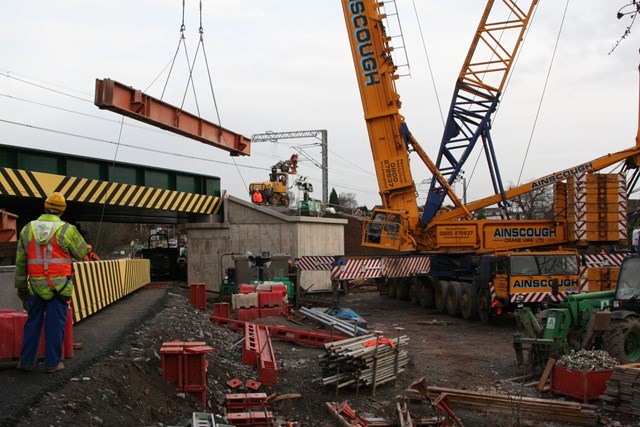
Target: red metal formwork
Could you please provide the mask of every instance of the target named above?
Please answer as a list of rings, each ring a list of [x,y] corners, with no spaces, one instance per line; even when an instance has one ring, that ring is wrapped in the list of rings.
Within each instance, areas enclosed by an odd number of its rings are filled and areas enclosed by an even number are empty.
[[[238,320],[245,321],[251,321],[259,318],[260,316],[260,309],[258,308],[238,308],[236,311],[236,316]]]
[[[260,308],[259,311],[259,316],[260,318],[271,317],[277,317],[282,315],[284,307],[266,307],[264,308]]]
[[[278,369],[270,338],[269,329],[264,325],[258,325],[258,333],[260,345],[260,349],[258,357],[258,365],[260,382],[269,386],[277,386],[277,381]]]
[[[183,364],[184,374],[183,372],[184,387],[189,387],[206,386],[206,375],[208,364],[206,358],[206,354],[214,350],[208,346],[188,346],[184,348],[183,357]]]
[[[161,357],[161,365],[163,372],[163,378],[167,381],[175,385],[179,389],[185,386],[206,386],[206,372],[207,364],[203,355],[214,350],[210,347],[206,346],[205,342],[191,342],[173,341],[163,343],[160,351]]]
[[[204,386],[185,386],[178,390],[179,391],[185,392],[190,395],[195,399],[201,402],[203,406],[206,406],[206,393],[207,389],[206,385]]]
[[[259,411],[257,412],[246,412],[230,413],[226,415],[227,422],[232,425],[239,427],[241,426],[262,427],[269,427],[274,425],[273,414],[269,411]]]
[[[244,333],[245,339],[243,348],[242,363],[246,365],[255,365],[257,362],[257,356],[259,351],[260,345],[257,330],[257,325],[247,322],[244,326]]]
[[[324,346],[325,343],[346,339],[348,337],[334,333],[319,331],[312,331],[292,329],[282,326],[265,326],[269,329],[271,338],[314,346]],[[210,315],[210,319],[220,326],[225,326],[229,329],[235,331],[244,331],[247,322],[231,319],[215,317]]]
[[[214,303],[213,308],[213,315],[216,317],[226,318],[230,318],[231,316],[231,308],[229,303],[224,302],[222,303]]]
[[[206,310],[206,285],[203,283],[193,283],[189,285],[190,293],[190,302],[201,310]]]
[[[174,343],[164,343],[160,350],[161,358],[161,366],[163,373],[163,379],[179,387],[181,387],[183,383],[182,375],[183,371],[182,363],[183,359],[182,357],[183,347]],[[172,344],[166,346],[164,344]]]
[[[228,412],[242,412],[257,409],[264,409],[267,405],[267,397],[266,393],[236,393],[234,394],[229,394],[225,395],[225,407]]]
[[[278,369],[269,334],[269,328],[264,325],[258,325],[250,323],[245,323],[245,343],[243,349],[243,364],[252,365],[257,364],[259,372],[260,380],[263,384],[273,386],[277,385],[277,379]]]

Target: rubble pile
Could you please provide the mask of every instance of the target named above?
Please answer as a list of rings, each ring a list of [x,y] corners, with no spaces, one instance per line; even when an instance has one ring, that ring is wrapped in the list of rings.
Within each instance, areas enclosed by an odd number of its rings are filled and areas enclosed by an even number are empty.
[[[564,355],[557,360],[556,365],[571,371],[599,371],[611,369],[618,365],[617,361],[605,351],[601,350],[580,350],[578,351],[572,350],[570,354]]]

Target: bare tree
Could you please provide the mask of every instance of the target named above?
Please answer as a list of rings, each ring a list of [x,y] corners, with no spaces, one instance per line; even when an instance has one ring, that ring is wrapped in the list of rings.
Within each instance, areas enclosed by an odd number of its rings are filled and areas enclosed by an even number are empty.
[[[629,15],[631,21],[625,30],[623,34],[617,41],[609,53],[610,54],[616,49],[623,39],[627,38],[631,33],[631,29],[640,10],[640,0],[628,0],[628,3],[623,6],[618,10],[617,14],[617,18],[621,19]]]
[[[355,193],[341,193],[338,197],[338,201],[341,209],[346,212],[350,213],[354,213],[358,206],[358,202],[357,202]]]
[[[554,211],[554,193],[552,187],[544,187],[524,194],[511,199],[512,208],[515,208],[516,216],[520,219],[552,219]],[[513,188],[512,184],[509,188]]]

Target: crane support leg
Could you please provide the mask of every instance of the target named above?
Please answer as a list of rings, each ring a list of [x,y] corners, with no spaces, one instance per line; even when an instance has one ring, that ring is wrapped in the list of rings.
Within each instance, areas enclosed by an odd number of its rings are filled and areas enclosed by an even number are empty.
[[[109,79],[96,79],[95,105],[102,109],[106,109],[166,130],[204,143],[229,152],[233,156],[250,155],[250,139],[244,136],[226,129],[160,100],[156,99],[133,88]]]

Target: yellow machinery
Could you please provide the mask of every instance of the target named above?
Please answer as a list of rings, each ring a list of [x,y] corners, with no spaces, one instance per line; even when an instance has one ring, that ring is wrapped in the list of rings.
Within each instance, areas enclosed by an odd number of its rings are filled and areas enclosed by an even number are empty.
[[[362,246],[412,252],[419,251],[430,256],[430,273],[411,281],[411,289],[424,303],[451,300],[449,312],[453,314],[466,304],[465,310],[471,318],[479,311],[480,319],[487,320],[492,314],[513,308],[526,302],[539,302],[544,298],[552,300],[551,281],[570,284],[556,288],[555,296],[575,290],[578,278],[577,267],[566,259],[577,260],[576,252],[549,250],[561,246],[588,247],[619,244],[626,241],[625,212],[621,212],[618,200],[626,197],[624,183],[610,174],[594,181],[587,175],[624,160],[627,168],[637,169],[640,152],[638,146],[602,157],[549,175],[507,191],[503,188],[490,134],[492,116],[538,0],[489,0],[458,78],[437,159],[432,161],[413,136],[399,111],[401,104],[395,83],[399,77],[393,59],[392,37],[385,28],[387,2],[376,0],[341,0],[375,166],[382,203],[363,224]],[[495,195],[464,205],[452,188],[477,142],[481,145],[487,160]],[[510,199],[549,185],[555,185],[556,212],[553,220],[526,220],[510,219],[506,208]],[[553,275],[541,267],[524,279],[510,270],[519,262],[521,253],[503,254],[516,250],[529,250],[536,248],[543,252],[536,259],[565,267]],[[426,204],[419,208],[409,158],[414,151],[433,175]],[[505,214],[501,220],[475,219],[471,212],[497,204]],[[390,286],[390,294],[407,295],[407,279]],[[443,210],[443,201],[448,197],[454,206]],[[497,271],[501,265],[505,268],[502,279]],[[517,283],[504,277],[519,277]]]
[[[271,172],[269,177],[269,181],[258,183],[251,183],[249,187],[249,191],[252,203],[263,205],[268,205],[289,206],[290,200],[288,193],[289,175],[293,175],[297,174],[297,170],[298,156],[294,153],[289,160],[279,162],[272,166]]]

